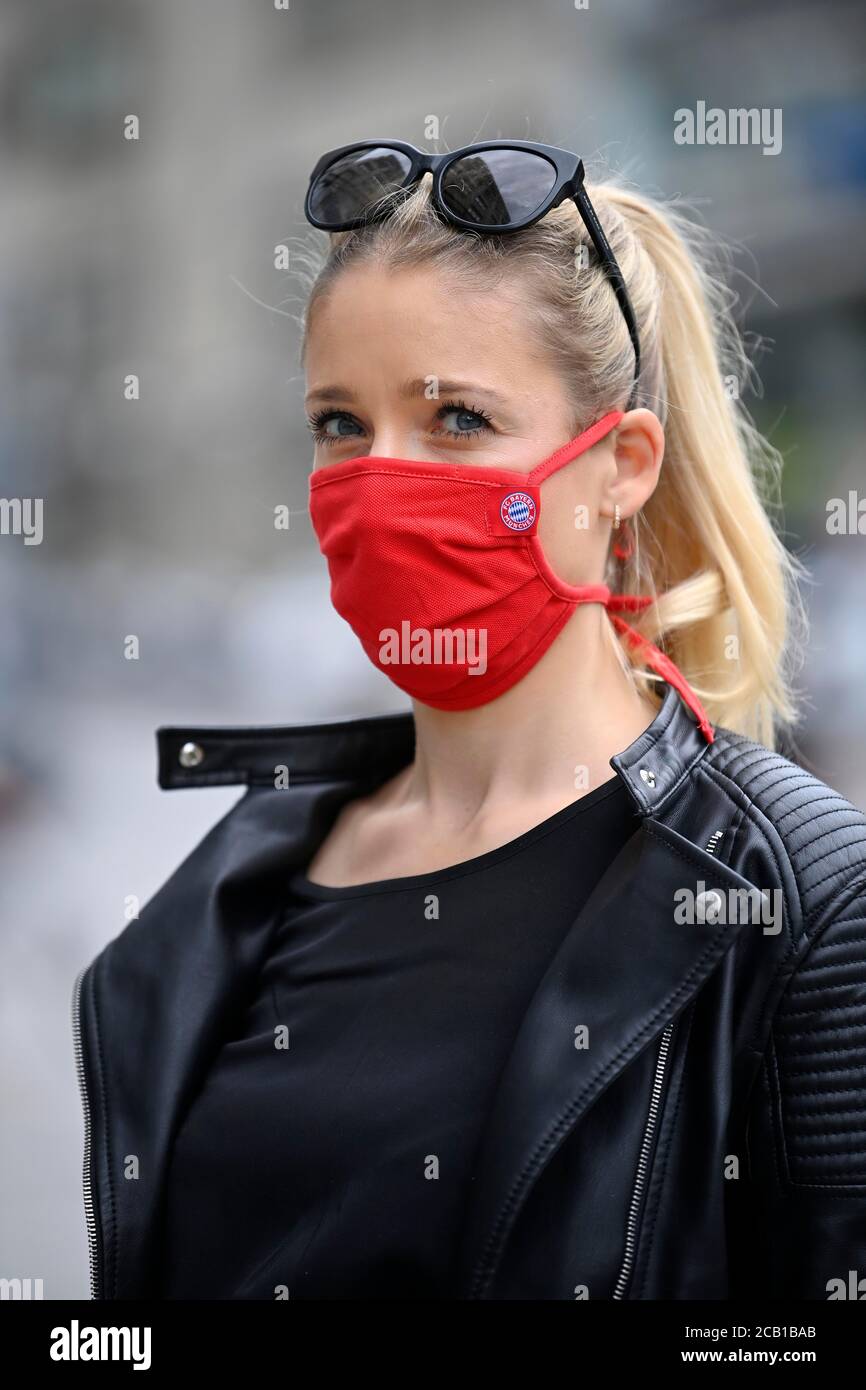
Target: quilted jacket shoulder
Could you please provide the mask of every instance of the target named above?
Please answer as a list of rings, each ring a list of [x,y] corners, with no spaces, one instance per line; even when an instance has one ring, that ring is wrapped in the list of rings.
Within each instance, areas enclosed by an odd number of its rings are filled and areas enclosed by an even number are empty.
[[[797,887],[804,930],[810,935],[823,916],[840,900],[866,878],[866,815],[847,799],[789,759],[732,731],[718,729],[716,741],[709,751],[707,763],[740,789],[762,820],[772,826],[785,849]]]
[[[722,731],[707,760],[709,775],[723,778],[747,799],[746,814],[765,831],[776,855],[783,852],[797,896],[793,918],[798,924],[782,964],[760,1084],[772,1123],[772,1146],[776,1163],[775,1185],[782,1191],[806,1190],[866,1196],[866,816],[846,798],[786,758],[730,731]]]

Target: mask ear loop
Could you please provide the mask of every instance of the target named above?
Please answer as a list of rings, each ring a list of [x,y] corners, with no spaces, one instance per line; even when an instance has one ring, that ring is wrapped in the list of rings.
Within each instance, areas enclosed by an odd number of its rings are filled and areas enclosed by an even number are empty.
[[[708,716],[700,700],[674,662],[652,642],[620,617],[621,612],[637,613],[643,611],[655,601],[652,596],[612,594],[606,585],[587,587],[579,602],[599,602],[604,605],[614,627],[653,670],[678,691],[682,699],[695,715],[698,726],[708,743],[714,743],[714,732]],[[527,483],[537,485],[571,460],[590,449],[620,423],[625,412],[611,411],[540,463],[527,476]]]
[[[623,417],[623,411],[611,411],[536,466],[527,476],[527,482],[533,485],[537,485],[565,464],[583,452],[587,451],[619,424]]]
[[[655,601],[651,596],[619,595],[611,594],[605,604],[612,624],[615,628],[652,669],[677,690],[686,704],[695,715],[698,726],[709,744],[714,742],[714,732],[708,716],[700,700],[675,663],[653,643],[618,615],[619,611],[636,612],[643,611]]]

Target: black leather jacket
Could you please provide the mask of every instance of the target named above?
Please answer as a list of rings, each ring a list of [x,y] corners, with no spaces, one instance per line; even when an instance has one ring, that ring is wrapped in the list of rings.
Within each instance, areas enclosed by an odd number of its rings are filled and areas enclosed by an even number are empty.
[[[791,761],[721,727],[708,746],[674,688],[669,687],[651,727],[611,763],[634,803],[636,832],[600,881],[552,960],[523,1019],[480,1144],[455,1273],[454,1298],[530,1300],[857,1297],[857,1280],[866,1278],[866,816]],[[298,727],[159,728],[159,783],[164,789],[246,783],[246,790],[141,910],[78,975],[73,993],[75,1049],[85,1113],[84,1194],[94,1298],[157,1298],[160,1216],[166,1166],[179,1119],[262,966],[292,871],[306,865],[344,801],[372,789],[412,759],[414,726],[410,713]],[[684,889],[705,897],[692,925],[676,920]],[[589,1047],[577,1048],[572,1038],[580,1024],[588,1027]],[[756,892],[768,893],[761,919],[755,913]]]

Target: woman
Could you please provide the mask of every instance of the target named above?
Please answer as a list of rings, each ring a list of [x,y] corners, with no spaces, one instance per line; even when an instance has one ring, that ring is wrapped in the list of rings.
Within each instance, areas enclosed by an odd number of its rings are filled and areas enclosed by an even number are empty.
[[[586,189],[576,155],[504,140],[430,158],[399,142],[367,142],[323,155],[312,175],[306,216],[331,232],[330,253],[310,292],[303,349],[316,460],[310,483],[310,516],[330,569],[333,600],[376,665],[412,697],[412,713],[305,727],[158,730],[162,787],[247,783],[246,793],[76,981],[74,1019],[86,1120],[85,1186],[94,1296],[106,1298],[619,1299],[849,1296],[851,1270],[866,1276],[866,816],[774,749],[795,712],[789,674],[796,651],[795,571],[761,504],[762,467],[773,457],[744,418],[731,383],[746,367],[721,294],[672,213],[609,183]]]

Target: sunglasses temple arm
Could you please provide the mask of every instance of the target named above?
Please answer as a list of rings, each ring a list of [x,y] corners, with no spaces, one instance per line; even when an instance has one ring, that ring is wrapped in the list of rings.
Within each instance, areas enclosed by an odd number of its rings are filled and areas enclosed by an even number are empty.
[[[590,200],[582,185],[573,192],[574,199],[595,248],[607,272],[627,326],[635,356],[634,384],[629,406],[634,398],[641,365],[640,346],[636,320],[624,279]]]

